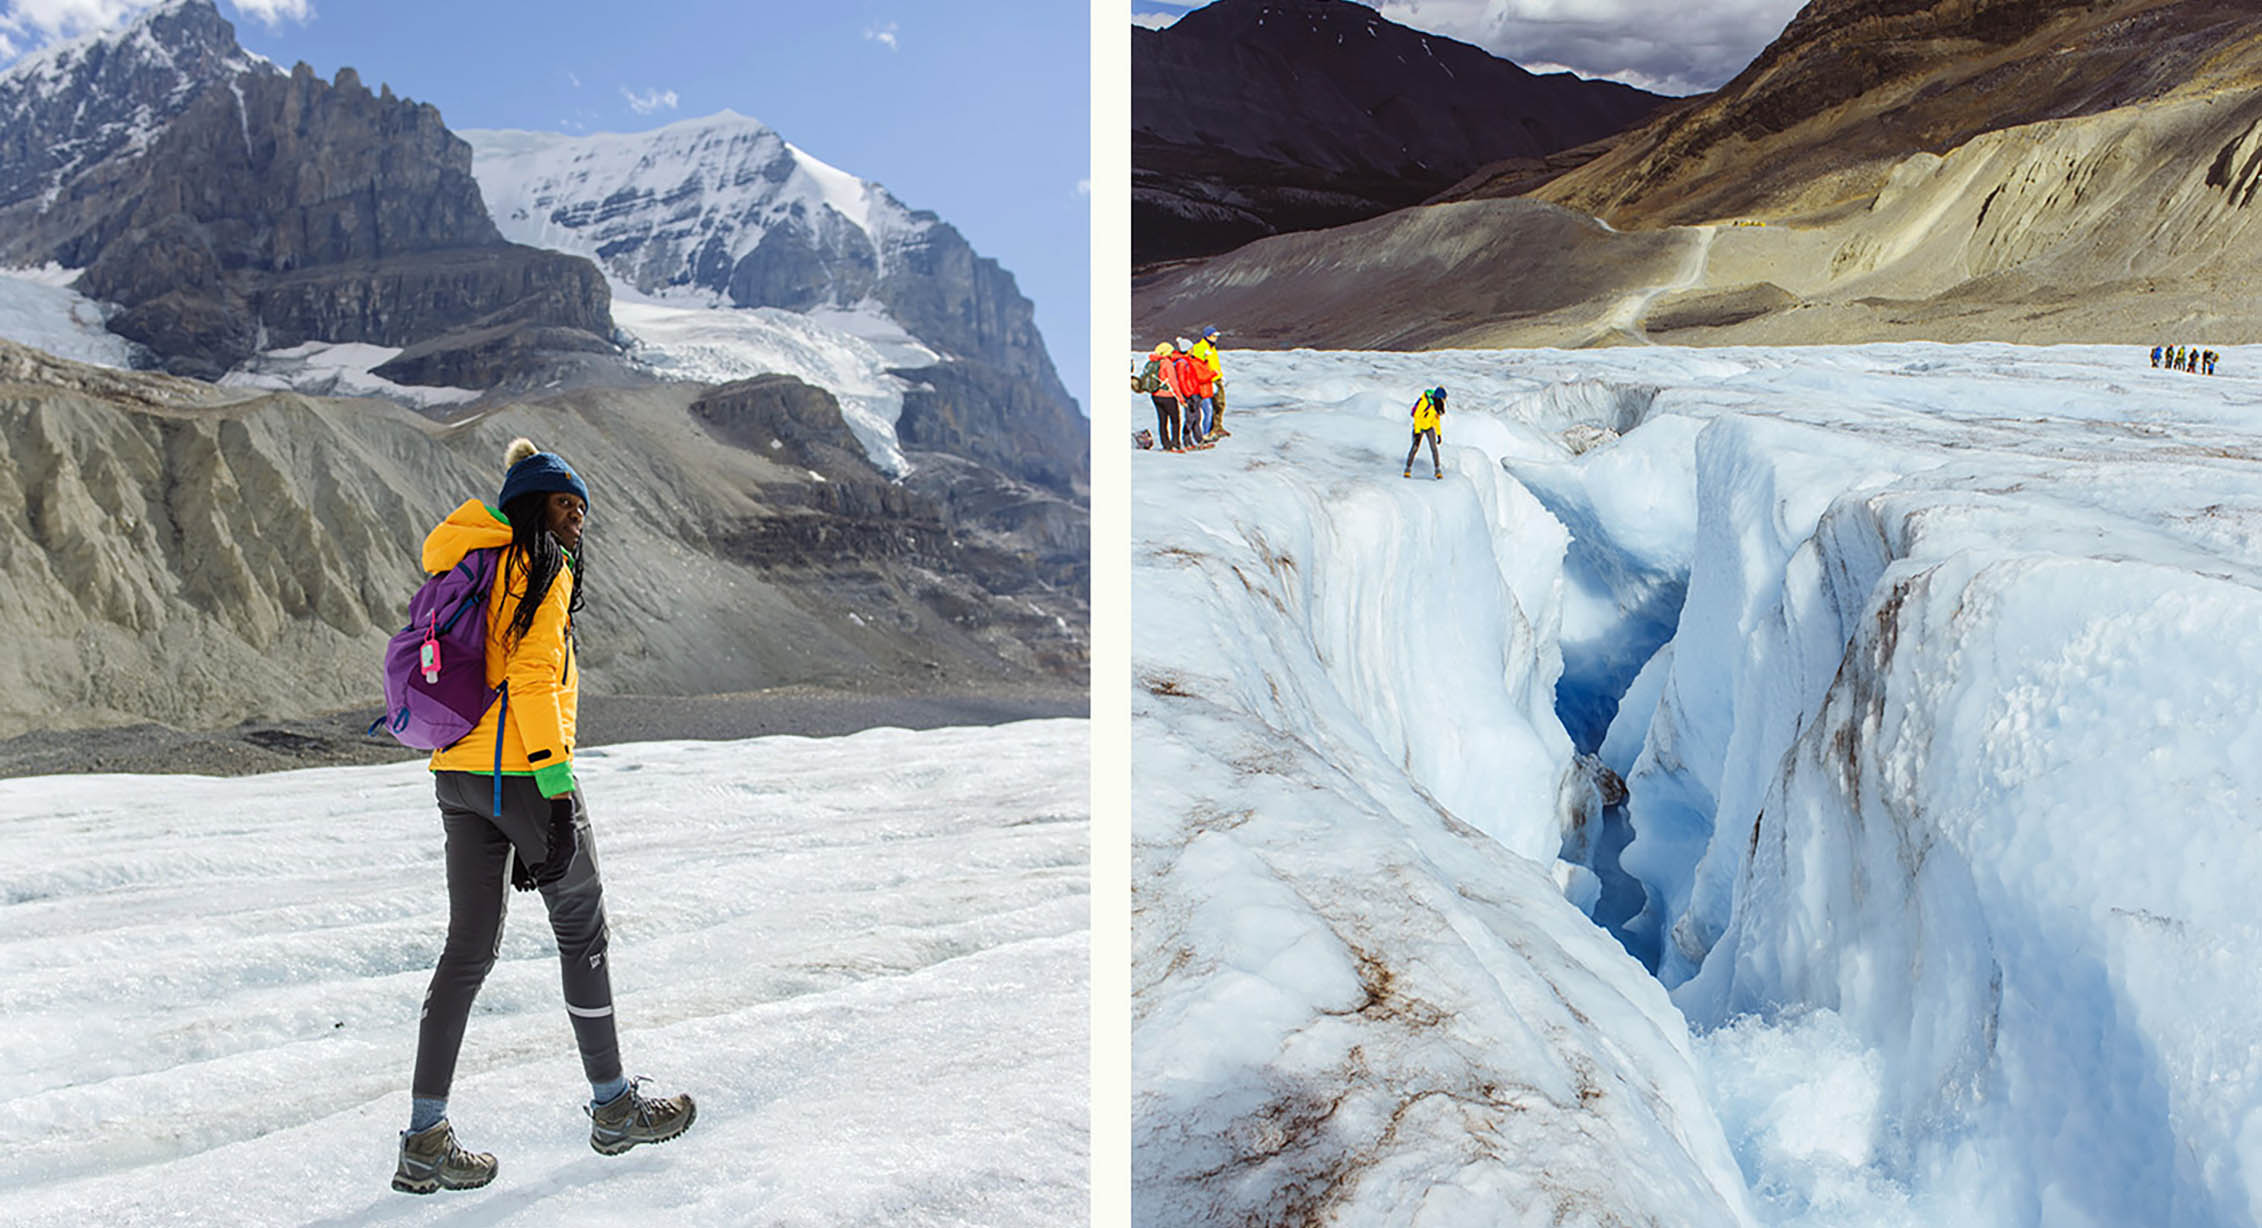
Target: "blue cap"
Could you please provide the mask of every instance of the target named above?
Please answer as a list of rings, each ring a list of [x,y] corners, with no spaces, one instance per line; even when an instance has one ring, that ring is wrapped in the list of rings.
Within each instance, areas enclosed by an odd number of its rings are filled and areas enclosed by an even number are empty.
[[[1205,339],[1213,338],[1219,335],[1219,329],[1213,325],[1209,325],[1204,327],[1200,335]]]
[[[563,458],[551,453],[538,452],[514,464],[509,470],[497,502],[498,507],[506,506],[514,498],[530,492],[567,492],[578,496],[586,507],[589,501],[586,485]]]

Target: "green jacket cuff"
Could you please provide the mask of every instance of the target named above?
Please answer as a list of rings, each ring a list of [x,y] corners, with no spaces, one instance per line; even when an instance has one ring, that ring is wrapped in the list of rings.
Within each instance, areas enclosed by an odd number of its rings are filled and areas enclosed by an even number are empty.
[[[575,791],[576,787],[570,760],[542,767],[534,772],[534,778],[543,796],[555,797]]]

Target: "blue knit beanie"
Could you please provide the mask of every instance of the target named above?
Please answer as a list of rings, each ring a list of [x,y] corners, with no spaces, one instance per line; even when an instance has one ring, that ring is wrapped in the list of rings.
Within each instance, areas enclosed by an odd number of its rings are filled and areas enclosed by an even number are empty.
[[[497,502],[497,508],[507,506],[515,497],[532,492],[569,492],[580,498],[586,508],[589,501],[586,485],[562,458],[552,453],[539,451],[531,441],[519,437],[506,450],[506,478]]]

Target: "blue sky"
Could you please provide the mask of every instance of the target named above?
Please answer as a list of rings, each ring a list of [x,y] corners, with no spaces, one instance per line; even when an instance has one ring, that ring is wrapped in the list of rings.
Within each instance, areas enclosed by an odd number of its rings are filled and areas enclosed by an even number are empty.
[[[1012,273],[1036,307],[1039,326],[1070,393],[1087,403],[1090,383],[1090,9],[1065,0],[1003,0],[945,5],[897,0],[817,4],[754,0],[659,0],[629,5],[556,0],[216,0],[243,45],[286,66],[304,59],[326,78],[351,64],[367,84],[435,104],[452,128],[522,128],[552,131],[638,131],[727,108],[761,120],[807,152],[854,175],[880,182],[909,207],[934,211]],[[0,0],[0,62],[66,35],[127,21],[146,0]]]

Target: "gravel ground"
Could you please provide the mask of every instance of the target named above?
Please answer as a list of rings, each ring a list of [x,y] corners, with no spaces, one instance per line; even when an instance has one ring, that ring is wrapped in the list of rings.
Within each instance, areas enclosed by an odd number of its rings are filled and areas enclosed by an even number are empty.
[[[1082,692],[1029,690],[985,694],[871,695],[802,688],[700,697],[582,696],[577,743],[583,747],[656,740],[724,740],[771,735],[838,736],[881,725],[920,729],[967,725],[992,725],[1033,718],[1088,715],[1088,700]],[[368,736],[363,732],[379,713],[372,707],[301,720],[256,721],[219,731],[184,731],[151,724],[96,730],[42,731],[0,741],[0,778],[82,773],[176,773],[229,776],[308,767],[404,761],[424,757],[425,752],[406,750],[384,735]]]

